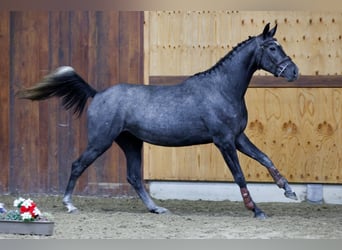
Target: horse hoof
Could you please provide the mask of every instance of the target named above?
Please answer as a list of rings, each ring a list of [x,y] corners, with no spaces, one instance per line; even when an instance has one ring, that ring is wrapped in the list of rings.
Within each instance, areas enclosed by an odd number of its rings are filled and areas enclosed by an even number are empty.
[[[287,198],[295,200],[299,200],[298,199],[295,192],[285,192],[284,194]]]
[[[67,204],[69,205],[66,205],[68,212],[69,213],[77,213],[78,211],[78,209],[74,206],[71,204]]]
[[[263,220],[267,219],[267,217],[265,213],[261,212],[257,214],[255,214],[255,218],[260,219],[258,220]]]
[[[76,208],[69,210],[68,208],[68,213],[73,214],[79,213],[77,212],[80,211]]]
[[[170,214],[170,211],[168,209],[161,207],[156,207],[150,211],[153,213],[160,214]]]

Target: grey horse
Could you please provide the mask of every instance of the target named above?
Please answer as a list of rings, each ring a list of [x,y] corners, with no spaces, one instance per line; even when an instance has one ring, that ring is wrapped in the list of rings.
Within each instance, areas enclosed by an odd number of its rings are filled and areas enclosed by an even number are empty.
[[[255,71],[261,69],[269,72],[278,77],[283,77],[288,81],[295,81],[298,77],[298,69],[289,56],[287,56],[279,43],[274,37],[277,26],[271,29],[268,23],[260,35],[250,37],[239,44],[212,67],[206,71],[198,73],[175,85],[165,86],[121,83],[98,92],[79,76],[72,67],[66,66],[60,67],[54,72],[47,76],[36,86],[18,91],[17,96],[21,98],[36,100],[43,100],[54,96],[61,97],[65,109],[72,109],[79,116],[83,111],[88,98],[93,98],[88,110],[88,144],[86,149],[77,160],[72,163],[72,170],[63,200],[69,212],[75,211],[76,207],[72,203],[72,193],[79,177],[89,166],[115,142],[121,147],[127,159],[127,180],[134,188],[139,196],[150,212],[157,213],[166,213],[167,209],[156,205],[145,189],[142,177],[142,157],[141,152],[144,141],[152,144],[164,146],[182,146],[214,143],[219,149],[237,184],[240,188],[245,207],[254,212],[254,216],[258,218],[266,218],[265,214],[253,201],[247,187],[246,181],[238,160],[237,150],[254,159],[265,166],[279,187],[285,190],[285,197],[297,199],[296,195],[291,189],[287,181],[279,172],[270,159],[249,140],[244,132],[247,124],[247,110],[244,97],[250,81]]]

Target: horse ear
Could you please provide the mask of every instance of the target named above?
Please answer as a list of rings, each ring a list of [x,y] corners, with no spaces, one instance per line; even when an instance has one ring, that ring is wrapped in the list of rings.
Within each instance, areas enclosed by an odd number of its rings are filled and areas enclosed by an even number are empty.
[[[267,23],[264,28],[262,35],[263,35],[263,38],[267,38],[270,27],[270,23]]]
[[[274,36],[277,30],[277,23],[273,29],[269,31],[269,36],[272,37]]]

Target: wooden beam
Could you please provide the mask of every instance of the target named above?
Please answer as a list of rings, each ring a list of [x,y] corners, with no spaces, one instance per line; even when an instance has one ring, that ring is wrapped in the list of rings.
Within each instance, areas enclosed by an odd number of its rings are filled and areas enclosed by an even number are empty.
[[[260,88],[337,88],[342,87],[342,75],[326,76],[316,76],[302,75],[296,81],[292,82],[288,82],[283,78],[277,78],[273,76],[254,76],[251,81],[249,87]],[[190,76],[149,76],[149,84],[154,85],[160,84],[161,85],[167,85],[179,83],[183,81]]]

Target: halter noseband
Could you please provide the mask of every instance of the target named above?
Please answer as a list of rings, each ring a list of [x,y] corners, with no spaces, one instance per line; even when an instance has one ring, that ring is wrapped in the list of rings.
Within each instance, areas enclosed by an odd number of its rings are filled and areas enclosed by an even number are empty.
[[[276,62],[273,58],[268,55],[270,54],[266,54],[270,61],[274,64],[276,68],[276,72],[274,75],[277,77],[279,77],[286,69],[290,63],[291,62],[291,58],[289,56],[285,56],[284,59],[279,62]],[[273,40],[267,40],[260,44],[257,42],[259,46],[261,49],[261,54],[258,60],[257,64],[257,68],[260,69],[261,69],[261,61],[264,56],[265,48],[269,46],[273,42],[275,42],[275,40],[271,39]]]

